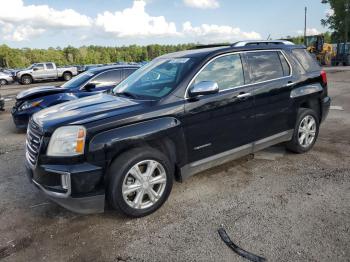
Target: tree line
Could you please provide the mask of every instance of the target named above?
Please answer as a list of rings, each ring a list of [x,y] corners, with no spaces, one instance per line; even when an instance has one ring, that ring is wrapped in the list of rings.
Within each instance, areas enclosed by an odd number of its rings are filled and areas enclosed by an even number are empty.
[[[333,31],[332,36],[333,40],[338,42],[348,42],[350,38],[350,0],[321,0],[321,3],[328,5],[331,7],[332,12],[326,16],[327,17],[321,20],[321,24],[326,27]]]
[[[26,67],[33,63],[49,61],[54,62],[58,65],[69,65],[92,64],[102,64],[120,62],[136,62],[149,61],[156,57],[168,53],[190,49],[196,45],[194,44],[162,45],[155,44],[153,45],[142,46],[134,45],[119,47],[85,46],[77,48],[70,46],[63,48],[58,47],[56,48],[51,47],[47,49],[15,48],[11,48],[6,45],[0,45],[0,67],[11,68],[19,68]]]

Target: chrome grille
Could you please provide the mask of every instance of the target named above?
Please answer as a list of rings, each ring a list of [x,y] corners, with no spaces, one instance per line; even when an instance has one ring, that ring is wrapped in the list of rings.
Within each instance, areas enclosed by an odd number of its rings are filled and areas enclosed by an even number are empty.
[[[33,166],[35,166],[37,162],[38,157],[41,144],[42,140],[42,135],[39,128],[37,124],[36,124],[31,120],[28,125],[26,143],[26,157],[29,163]]]

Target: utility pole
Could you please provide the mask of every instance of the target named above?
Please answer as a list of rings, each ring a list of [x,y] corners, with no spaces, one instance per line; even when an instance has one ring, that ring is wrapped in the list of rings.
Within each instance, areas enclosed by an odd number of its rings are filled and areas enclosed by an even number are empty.
[[[304,27],[304,44],[306,47],[307,43],[306,41],[307,29],[307,7],[305,7],[305,12]]]
[[[348,0],[346,0],[345,5],[345,9],[344,30],[345,31],[344,34],[344,39],[345,45],[348,41],[349,31],[349,15],[350,5],[350,1]]]

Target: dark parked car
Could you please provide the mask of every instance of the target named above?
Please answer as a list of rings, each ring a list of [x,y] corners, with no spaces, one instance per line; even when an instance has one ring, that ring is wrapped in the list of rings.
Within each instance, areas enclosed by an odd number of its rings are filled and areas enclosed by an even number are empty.
[[[113,87],[139,68],[138,66],[109,66],[107,67],[99,67],[85,72],[72,79],[59,87],[53,86],[42,86],[33,88],[20,92],[17,96],[15,105],[12,110],[12,116],[16,127],[21,129],[26,128],[30,117],[35,113],[43,109],[54,105],[99,93],[110,91]]]
[[[29,179],[50,198],[66,208],[80,213],[103,212],[106,198],[112,207],[132,217],[144,216],[157,210],[167,199],[171,191],[174,179],[181,181],[196,173],[275,144],[284,142],[289,150],[298,153],[304,153],[310,150],[316,142],[321,122],[326,118],[330,105],[330,99],[327,93],[327,79],[325,74],[303,46],[297,46],[285,41],[241,42],[231,45],[174,53],[159,57],[141,68],[113,90],[113,95],[101,94],[55,106],[35,114],[31,120],[27,135],[26,162]]]
[[[0,111],[4,111],[5,102],[4,98],[1,97],[1,94],[0,97]]]

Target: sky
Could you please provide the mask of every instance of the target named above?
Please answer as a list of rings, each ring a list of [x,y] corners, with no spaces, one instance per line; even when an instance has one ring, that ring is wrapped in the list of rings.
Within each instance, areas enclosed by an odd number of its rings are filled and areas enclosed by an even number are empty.
[[[70,45],[77,47],[84,45],[118,46],[135,44],[139,45],[156,44],[199,43],[205,44],[225,42],[234,42],[239,40],[256,39],[265,39],[269,36],[274,39],[290,36],[302,35],[304,26],[304,7],[308,7],[308,34],[315,34],[327,31],[320,23],[321,19],[331,12],[328,5],[321,4],[321,0],[205,0],[58,0],[0,0],[0,43],[19,48],[26,47],[34,48],[63,47]]]

